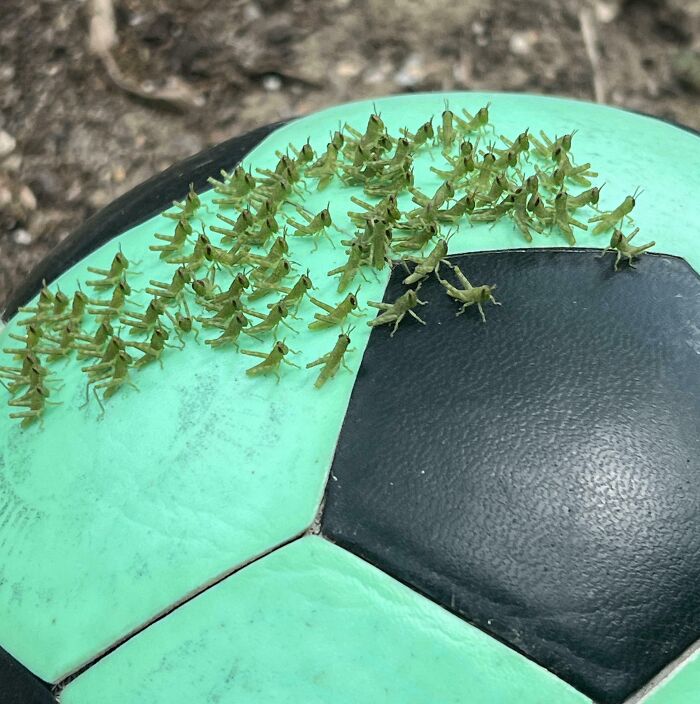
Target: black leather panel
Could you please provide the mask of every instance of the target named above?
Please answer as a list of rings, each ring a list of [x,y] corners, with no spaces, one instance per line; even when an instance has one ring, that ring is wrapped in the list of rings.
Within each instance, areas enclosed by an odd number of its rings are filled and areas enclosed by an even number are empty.
[[[34,268],[25,281],[11,291],[4,308],[0,307],[0,317],[8,321],[20,306],[24,305],[37,294],[44,280],[50,283],[76,263],[111,239],[168,208],[174,200],[182,200],[191,182],[197,191],[209,189],[207,178],[211,176],[218,177],[220,169],[230,169],[238,163],[266,137],[288,121],[283,121],[261,127],[248,133],[228,140],[179,162],[124,194],[89,219],[67,238],[60,242],[52,252]]]
[[[392,340],[387,327],[374,329],[361,366],[339,442],[327,491],[322,533],[542,664],[600,703],[617,704],[643,684],[700,636],[700,279],[683,260],[646,254],[636,270],[613,271],[613,255],[601,260],[592,252],[535,250],[452,256],[474,285],[496,282],[501,308],[487,303],[485,325],[474,306],[456,318],[457,307],[433,277],[424,283],[419,296],[430,303],[418,310],[427,327],[407,317]],[[391,301],[402,293],[405,271],[395,268],[384,300]]]
[[[46,684],[39,680],[4,650],[0,647],[0,704],[56,704],[56,700],[52,696]]]

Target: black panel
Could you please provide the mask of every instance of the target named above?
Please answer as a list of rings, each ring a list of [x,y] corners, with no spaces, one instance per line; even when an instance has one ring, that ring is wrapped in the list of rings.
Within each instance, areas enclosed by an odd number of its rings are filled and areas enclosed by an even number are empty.
[[[4,650],[0,647],[0,704],[56,704],[56,701],[49,692],[48,685],[39,680]]]
[[[43,280],[51,283],[69,268],[108,241],[169,207],[173,200],[182,200],[190,183],[194,183],[195,190],[208,190],[207,177],[218,176],[220,169],[230,169],[239,162],[268,135],[286,122],[277,122],[257,129],[241,136],[233,138],[181,161],[129,191],[95,214],[67,238],[58,244],[54,250],[35,267],[24,282],[11,291],[4,308],[0,310],[1,317],[6,320],[14,315],[18,307],[24,305],[38,293]]]
[[[645,255],[636,270],[613,272],[613,255],[601,261],[590,251],[537,251],[453,256],[473,284],[496,283],[501,307],[486,305],[487,324],[482,324],[474,307],[456,318],[457,303],[447,297],[434,277],[424,283],[419,295],[430,304],[419,309],[427,327],[407,317],[392,340],[388,328],[374,329],[361,366],[339,442],[326,497],[322,533],[534,659],[599,702],[618,704],[700,637],[700,279],[682,259]],[[403,269],[395,268],[384,300],[392,300],[402,293]]]

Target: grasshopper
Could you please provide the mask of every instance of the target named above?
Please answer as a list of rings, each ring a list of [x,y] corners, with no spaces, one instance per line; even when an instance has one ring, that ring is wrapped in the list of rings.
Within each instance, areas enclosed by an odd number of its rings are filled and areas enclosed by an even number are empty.
[[[98,289],[110,289],[116,286],[125,276],[126,271],[129,266],[129,261],[120,250],[116,254],[113,259],[109,270],[91,267],[86,267],[89,272],[102,276],[101,279],[85,281],[86,285]]]
[[[419,300],[417,292],[420,288],[420,284],[416,289],[410,289],[391,304],[380,302],[367,302],[369,306],[379,309],[381,312],[375,319],[368,321],[367,326],[374,327],[381,325],[395,323],[389,337],[393,337],[400,323],[407,313],[424,325],[426,324],[412,309],[417,305],[427,305],[427,302]]]
[[[290,351],[294,353],[294,351],[289,349],[284,341],[276,341],[269,354],[265,354],[260,352],[248,350],[241,350],[241,353],[263,359],[262,362],[246,370],[246,374],[253,376],[261,375],[271,373],[275,375],[278,384],[280,380],[279,368],[281,363],[298,368],[300,367],[285,358]]]
[[[336,146],[333,142],[329,142],[325,153],[306,170],[306,176],[311,178],[318,179],[317,190],[323,190],[330,184],[337,174],[339,167],[338,156],[339,158],[340,147]],[[341,140],[341,147],[343,142]]]
[[[160,316],[165,313],[166,307],[163,301],[157,297],[153,297],[150,301],[146,309],[145,313],[141,313],[133,311],[124,311],[120,319],[122,324],[131,326],[129,332],[130,335],[144,334],[148,334],[156,327],[160,324]]]
[[[239,165],[231,173],[227,173],[224,169],[220,171],[223,181],[219,181],[211,177],[207,179],[209,184],[213,185],[216,192],[222,194],[225,198],[213,200],[214,203],[226,207],[238,207],[245,201],[246,197],[255,189],[257,184],[254,176]]]
[[[232,317],[219,337],[205,340],[205,344],[215,347],[219,347],[228,344],[232,344],[239,350],[238,339],[242,330],[249,325],[249,321],[243,313],[239,311]]]
[[[191,282],[192,278],[192,274],[188,268],[181,266],[176,270],[170,283],[169,284],[155,280],[149,280],[150,286],[145,289],[147,294],[163,299],[166,305],[173,303],[178,303],[183,300],[185,292],[185,285]]]
[[[110,369],[104,371],[100,374],[89,380],[86,389],[86,403],[82,405],[85,406],[89,397],[89,390],[91,383],[93,386],[93,393],[101,409],[100,417],[104,416],[105,411],[104,406],[98,395],[98,389],[104,389],[103,394],[103,399],[106,400],[112,396],[125,384],[129,385],[137,391],[139,391],[138,387],[129,379],[129,368],[133,361],[132,357],[123,349],[117,353],[113,364]]]
[[[123,308],[127,298],[131,293],[131,288],[125,279],[122,278],[117,284],[114,289],[110,300],[88,299],[88,301],[93,307],[87,309],[88,314],[100,316],[100,320],[108,320],[119,316]]]
[[[328,233],[328,228],[334,226],[328,206],[315,215],[310,215],[302,206],[296,206],[298,212],[308,223],[302,224],[291,218],[287,218],[287,223],[294,228],[293,236],[298,237],[305,237],[309,236],[314,237],[314,252],[318,247],[318,236],[321,235],[327,238],[333,247],[336,247]]]
[[[345,265],[332,270],[328,272],[328,276],[341,275],[337,289],[338,293],[342,293],[352,282],[358,273],[361,273],[361,267],[365,262],[370,253],[368,247],[359,241],[354,241],[350,246],[348,259]]]
[[[280,324],[284,325],[294,332],[297,332],[287,324],[285,320],[289,313],[288,309],[284,302],[280,301],[272,306],[267,315],[253,311],[245,311],[260,319],[261,322],[244,330],[245,334],[255,337],[259,333],[273,332],[276,338],[277,329]]]
[[[314,330],[321,329],[338,325],[342,325],[348,315],[358,315],[355,311],[358,307],[357,293],[359,292],[359,287],[355,293],[356,294],[348,293],[341,303],[334,307],[323,302],[311,296],[310,301],[315,305],[325,311],[326,314],[314,313],[315,320],[308,324],[309,329]]]
[[[135,361],[134,366],[140,368],[154,361],[158,361],[162,369],[163,367],[161,356],[169,338],[169,334],[163,327],[156,327],[153,331],[152,335],[148,343],[140,342],[127,342],[126,345],[137,349],[143,353],[142,357]]]
[[[291,288],[287,287],[278,287],[278,290],[286,294],[281,300],[288,309],[296,311],[301,303],[303,298],[313,286],[307,270],[306,274],[301,275],[295,284]],[[275,304],[268,304],[269,309]]]
[[[192,251],[189,255],[179,256],[170,256],[165,259],[167,263],[174,264],[187,265],[190,272],[195,272],[204,264],[206,259],[205,255],[206,249],[210,244],[210,240],[203,231],[198,237]]]
[[[614,266],[615,271],[619,271],[619,264],[623,257],[626,258],[630,267],[636,268],[633,262],[634,258],[639,256],[647,250],[657,244],[653,241],[641,246],[634,246],[629,244],[639,231],[638,226],[626,237],[621,230],[615,229],[609,244],[599,256],[603,257],[607,252],[612,250],[616,251],[616,258]]]
[[[406,257],[402,260],[407,271],[406,261],[410,261],[416,264],[414,271],[402,281],[406,285],[411,285],[420,281],[432,273],[438,274],[440,264],[446,262],[445,258],[448,251],[448,243],[446,239],[441,238],[430,253],[425,257]]]
[[[362,227],[368,221],[374,219],[383,220],[390,224],[396,223],[401,218],[401,213],[397,206],[397,199],[395,194],[389,194],[378,203],[373,206],[351,195],[351,201],[363,208],[365,212],[348,211],[348,215],[355,225]]]
[[[271,270],[254,271],[252,275],[255,281],[254,286],[254,290],[248,296],[249,300],[254,300],[264,297],[270,293],[278,291],[280,282],[291,273],[291,265],[288,260],[283,259]]]
[[[255,225],[256,219],[251,210],[248,208],[241,210],[237,219],[233,220],[219,213],[216,215],[220,220],[230,226],[228,229],[212,225],[209,229],[214,232],[223,235],[222,243],[228,243],[239,238],[244,238],[247,232]]]
[[[47,400],[49,395],[49,391],[44,385],[40,383],[33,387],[21,397],[16,399],[12,399],[8,402],[10,406],[23,407],[28,410],[18,412],[10,413],[9,417],[13,419],[21,419],[20,425],[23,429],[28,427],[37,420],[41,422],[47,405],[60,405],[60,403],[51,402]]]
[[[192,233],[192,226],[186,219],[180,219],[177,223],[173,235],[164,235],[157,233],[153,234],[155,238],[168,243],[163,245],[149,245],[149,250],[159,252],[159,258],[163,259],[180,254],[188,242],[188,238]]]
[[[458,288],[448,281],[437,276],[438,279],[445,289],[447,294],[462,304],[461,309],[455,314],[458,316],[464,313],[465,309],[470,306],[476,304],[478,308],[483,322],[486,320],[482,306],[482,304],[490,301],[497,305],[502,305],[493,298],[493,292],[497,286],[493,285],[483,285],[475,287],[471,285],[467,278],[462,272],[458,266],[448,264],[453,270],[460,282],[463,288]]]
[[[613,229],[626,218],[630,221],[633,221],[629,214],[636,205],[636,199],[641,192],[637,189],[634,194],[625,198],[620,205],[610,211],[606,211],[589,219],[588,223],[597,222],[598,224],[593,228],[592,234],[600,234],[608,230]]]
[[[165,211],[162,215],[171,219],[189,221],[195,218],[198,210],[201,206],[201,202],[197,194],[194,190],[193,183],[190,183],[189,189],[183,202],[173,201],[173,206],[180,212],[172,213]]]
[[[410,150],[414,152],[418,151],[423,146],[429,143],[429,141],[434,140],[435,136],[431,117],[431,119],[420,126],[415,133],[410,133],[406,128],[399,130],[410,143]]]
[[[393,240],[392,248],[396,251],[409,250],[421,250],[431,242],[440,232],[439,227],[435,222],[425,224],[419,223],[411,230],[411,236],[404,236]]]
[[[485,133],[487,127],[491,127],[491,131],[495,131],[493,126],[489,121],[489,113],[490,103],[487,104],[478,110],[475,115],[471,115],[466,109],[462,109],[463,115],[467,118],[466,121],[460,118],[455,116],[456,125],[459,132],[463,134],[467,134],[475,132]]]
[[[573,233],[572,226],[585,230],[589,229],[586,225],[572,218],[568,206],[568,194],[564,191],[560,191],[556,196],[554,200],[554,205],[553,214],[551,217],[551,226],[556,225],[566,237],[570,245],[576,245],[575,237]]]
[[[351,341],[349,334],[353,328],[349,328],[348,333],[341,333],[332,350],[306,365],[307,370],[316,366],[323,365],[322,369],[314,384],[315,388],[321,388],[329,379],[333,378],[342,364],[348,371],[352,371],[347,365],[344,360],[344,356]]]
[[[192,281],[190,285],[197,298],[204,301],[211,300],[221,288],[215,283],[216,273],[216,267],[212,265],[209,269],[206,277]]]

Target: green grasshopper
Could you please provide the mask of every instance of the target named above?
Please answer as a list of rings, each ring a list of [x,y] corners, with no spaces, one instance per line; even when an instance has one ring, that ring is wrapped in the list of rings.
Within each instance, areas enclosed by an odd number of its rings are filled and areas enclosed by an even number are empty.
[[[237,219],[233,220],[217,212],[217,217],[231,227],[225,228],[212,225],[209,229],[214,232],[223,235],[222,243],[228,244],[233,240],[244,238],[247,232],[252,229],[256,222],[256,218],[249,208],[241,210]]]
[[[120,250],[116,254],[113,259],[109,270],[91,267],[86,267],[89,272],[102,276],[102,278],[97,280],[89,280],[84,283],[89,286],[98,289],[110,289],[114,287],[124,278],[129,265],[129,261]]]
[[[284,321],[289,313],[288,309],[284,302],[280,301],[272,306],[267,315],[250,310],[246,312],[260,319],[261,322],[242,331],[246,334],[254,337],[259,333],[273,332],[276,337],[277,328],[281,323],[294,332],[297,332]]]
[[[139,391],[138,387],[129,379],[129,368],[133,362],[132,358],[125,350],[120,350],[115,357],[114,363],[110,369],[104,371],[100,374],[89,380],[86,389],[86,398],[89,398],[88,394],[91,383],[93,393],[101,409],[100,417],[104,416],[105,411],[104,406],[99,397],[98,390],[103,388],[103,400],[107,400],[117,392],[122,386],[126,384]]]
[[[396,238],[392,241],[392,247],[394,251],[411,250],[415,251],[421,250],[431,242],[435,237],[439,236],[440,232],[439,225],[433,222],[425,224],[419,222],[415,227],[411,229],[411,236],[403,236]]]
[[[144,290],[148,294],[162,299],[167,305],[171,303],[178,303],[184,300],[185,289],[185,285],[192,281],[192,274],[187,267],[181,266],[176,270],[170,283],[166,283],[155,280],[149,280],[150,286]]]
[[[37,306],[37,312],[30,316],[18,321],[18,326],[25,327],[31,324],[45,325],[48,327],[54,327],[58,325],[67,318],[66,312],[70,301],[66,295],[59,289],[58,289],[51,303],[40,309]],[[87,300],[85,296],[81,293],[82,298]]]
[[[401,134],[410,142],[410,151],[415,152],[435,138],[434,130],[431,119],[420,126],[415,133],[411,133],[405,128],[400,130]]]
[[[40,289],[38,301],[36,306],[23,306],[18,308],[18,313],[32,313],[37,315],[42,314],[49,313],[54,305],[55,299],[55,295],[50,290],[45,281],[43,281],[42,289]]]
[[[458,132],[455,128],[455,115],[449,108],[447,101],[445,101],[445,109],[441,115],[441,123],[437,130],[437,143],[441,145],[444,151],[450,151],[458,138]]]
[[[327,304],[313,297],[309,297],[310,301],[315,305],[325,311],[326,314],[314,313],[315,320],[308,325],[309,329],[315,330],[342,325],[348,315],[358,315],[355,311],[358,307],[357,293],[359,292],[359,287],[355,293],[356,294],[348,293],[342,302],[335,307]]]
[[[156,327],[160,324],[160,317],[165,313],[166,307],[163,301],[157,297],[153,297],[150,301],[144,313],[125,310],[119,320],[122,324],[130,326],[129,334],[133,335],[142,334],[149,334]]]
[[[205,344],[215,347],[219,347],[228,344],[232,344],[239,350],[238,338],[245,327],[249,326],[249,321],[243,313],[239,311],[232,317],[219,337],[205,340]]]
[[[251,286],[250,282],[247,276],[243,273],[238,273],[232,281],[227,291],[221,293],[215,296],[208,301],[203,302],[203,306],[209,310],[217,310],[221,306],[232,299],[238,301],[246,290]]]
[[[209,239],[203,231],[198,237],[191,253],[183,256],[168,256],[165,261],[171,264],[187,265],[189,272],[196,272],[199,268],[205,264],[206,258],[205,256],[206,248],[211,244]]]
[[[266,354],[260,352],[248,350],[240,350],[240,353],[264,359],[262,362],[246,370],[246,374],[250,376],[262,375],[270,373],[275,374],[278,384],[280,380],[279,368],[281,363],[298,368],[300,367],[285,358],[290,351],[294,353],[294,351],[289,349],[284,341],[276,341],[270,352]]]
[[[571,149],[573,136],[576,134],[577,130],[574,130],[570,133],[566,134],[561,137],[551,140],[544,131],[540,131],[541,141],[530,134],[529,140],[533,147],[536,155],[542,159],[547,159],[551,158],[555,150],[560,147],[564,151],[568,153]]]
[[[279,285],[285,277],[289,275],[291,271],[291,265],[288,260],[283,259],[271,270],[254,271],[252,275],[255,281],[254,285],[254,289],[248,296],[249,300],[256,300],[279,290]]]
[[[121,279],[114,288],[111,299],[107,300],[95,299],[88,299],[89,304],[93,306],[87,309],[88,314],[99,316],[101,320],[108,320],[117,317],[119,317],[125,304],[127,298],[131,293],[131,288],[125,279]]]
[[[337,174],[339,167],[338,156],[339,158],[340,147],[336,146],[333,142],[329,142],[325,153],[306,170],[306,176],[311,178],[318,179],[317,190],[323,190],[330,184]]]
[[[417,292],[420,287],[420,283],[416,289],[410,289],[391,304],[380,302],[374,302],[368,301],[368,305],[382,311],[375,319],[368,321],[367,326],[374,327],[381,325],[395,323],[389,337],[393,337],[400,323],[407,313],[424,325],[426,324],[412,309],[417,305],[427,305],[427,302],[419,301]]]
[[[315,388],[321,388],[329,379],[333,378],[342,364],[348,371],[352,371],[347,365],[344,360],[344,356],[351,341],[349,334],[353,330],[350,328],[347,333],[341,333],[332,350],[306,365],[307,370],[316,366],[323,365],[322,369],[314,384]]]
[[[294,228],[293,236],[298,237],[314,237],[314,252],[318,247],[318,236],[321,235],[327,238],[333,247],[335,247],[334,242],[327,232],[328,228],[334,226],[328,206],[315,215],[310,215],[302,206],[296,206],[297,211],[308,223],[302,224],[291,218],[287,218],[287,223]]]
[[[44,334],[43,340],[53,344],[53,347],[38,347],[33,348],[33,353],[47,355],[47,361],[51,362],[69,356],[74,349],[74,345],[75,337],[79,330],[73,323],[69,321],[64,326],[59,337],[48,333]]]
[[[149,245],[149,250],[159,252],[159,259],[166,259],[169,257],[178,255],[183,249],[188,242],[188,238],[192,233],[192,226],[185,218],[178,221],[173,235],[164,235],[157,233],[153,234],[155,238],[168,243],[163,245]]]
[[[490,301],[497,305],[502,305],[493,298],[493,292],[497,286],[493,285],[483,285],[475,287],[471,285],[467,278],[462,272],[459,267],[448,264],[459,280],[463,288],[458,288],[448,281],[437,276],[438,279],[445,289],[447,294],[462,304],[461,309],[455,314],[458,316],[464,313],[466,308],[472,305],[476,304],[478,308],[483,322],[486,321],[483,309],[482,304]]]
[[[22,336],[14,333],[9,333],[10,338],[24,344],[22,348],[3,348],[3,353],[15,355],[18,359],[24,357],[25,353],[39,346],[45,331],[40,324],[32,323],[26,327],[26,334]]]
[[[256,180],[251,173],[246,171],[243,167],[239,165],[230,174],[222,169],[221,174],[223,181],[219,181],[211,177],[207,179],[209,184],[213,185],[216,192],[222,194],[225,198],[212,200],[214,203],[225,207],[238,207],[245,202],[246,197],[256,188]]]
[[[401,213],[397,206],[397,199],[395,194],[389,194],[374,206],[351,195],[351,201],[363,208],[365,212],[348,211],[348,215],[356,226],[363,227],[366,222],[374,219],[383,220],[390,224],[396,223],[401,218]]]
[[[74,348],[77,351],[79,359],[92,358],[101,358],[115,331],[109,321],[102,321],[93,335],[75,334]]]
[[[162,215],[172,219],[189,221],[195,218],[198,210],[201,206],[201,202],[197,194],[194,190],[193,183],[190,183],[189,190],[183,202],[173,201],[173,207],[180,211],[175,213],[164,212]]]
[[[203,301],[211,300],[215,296],[217,295],[217,291],[221,291],[220,287],[215,283],[217,269],[213,264],[209,269],[206,277],[193,280],[190,285],[198,300]]]
[[[641,192],[637,189],[634,194],[625,198],[621,204],[612,210],[604,212],[589,219],[588,223],[597,222],[598,224],[593,228],[592,234],[600,234],[608,230],[613,229],[626,218],[633,223],[633,220],[629,214],[636,205],[636,199]]]
[[[370,252],[367,246],[358,241],[354,241],[350,246],[348,259],[345,265],[334,269],[328,272],[328,276],[341,275],[337,289],[338,293],[342,293],[352,282],[358,273],[361,273],[361,267],[365,262]]]
[[[588,230],[588,226],[580,222],[572,217],[568,207],[568,195],[565,191],[561,191],[555,196],[553,212],[551,216],[551,226],[556,225],[566,237],[570,245],[574,246],[576,242],[572,227],[573,226],[583,230]]]
[[[169,333],[163,327],[156,327],[153,331],[149,342],[127,342],[126,345],[137,349],[143,353],[142,357],[135,361],[134,366],[140,368],[154,361],[158,361],[162,369],[163,367],[161,356],[169,338]]]
[[[301,303],[304,296],[309,290],[313,289],[313,285],[308,275],[308,269],[306,274],[301,275],[295,284],[291,288],[287,287],[279,287],[277,288],[286,295],[281,299],[288,309],[296,311]],[[268,304],[269,309],[275,304]]]
[[[410,261],[416,264],[413,272],[403,280],[403,284],[407,285],[411,285],[420,281],[432,273],[438,274],[440,264],[446,262],[445,258],[448,252],[448,243],[447,239],[441,238],[430,253],[425,257],[406,257],[402,260],[407,271],[409,271],[405,263],[406,261]]]
[[[639,256],[647,250],[657,244],[653,241],[641,246],[634,246],[629,244],[639,231],[638,227],[626,237],[619,229],[615,229],[609,244],[599,256],[603,257],[607,252],[612,250],[616,251],[616,258],[613,270],[618,271],[620,262],[623,257],[626,258],[630,267],[636,268],[633,262],[634,258]]]
[[[487,127],[491,127],[491,131],[495,131],[493,126],[489,121],[489,113],[490,103],[487,104],[478,110],[475,115],[471,115],[466,109],[462,109],[463,115],[467,118],[466,121],[460,118],[455,116],[456,127],[460,133],[465,134],[476,132],[485,133]]]
[[[19,412],[9,413],[10,419],[21,419],[20,427],[24,429],[28,427],[37,420],[41,422],[47,405],[60,405],[60,403],[47,401],[50,391],[42,384],[35,385],[21,397],[16,399],[12,399],[7,403],[11,406],[27,408],[27,410]]]

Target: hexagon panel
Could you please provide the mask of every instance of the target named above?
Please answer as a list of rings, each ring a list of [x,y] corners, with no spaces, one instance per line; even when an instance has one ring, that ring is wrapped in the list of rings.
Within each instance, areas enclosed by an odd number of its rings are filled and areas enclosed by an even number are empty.
[[[379,328],[372,334],[358,376],[333,463],[321,529],[327,536],[553,671],[600,703],[619,704],[692,643],[700,633],[700,431],[700,278],[683,260],[647,255],[636,270],[613,271],[612,262],[583,251],[482,253],[449,258],[475,285],[495,284],[499,307],[485,302],[486,323],[482,323],[475,305],[456,318],[460,304],[445,295],[436,279],[425,280],[419,294],[430,304],[420,309],[426,328],[408,318],[394,338]],[[393,300],[402,292],[404,272],[396,268],[384,299]],[[445,265],[441,276],[459,282]]]

